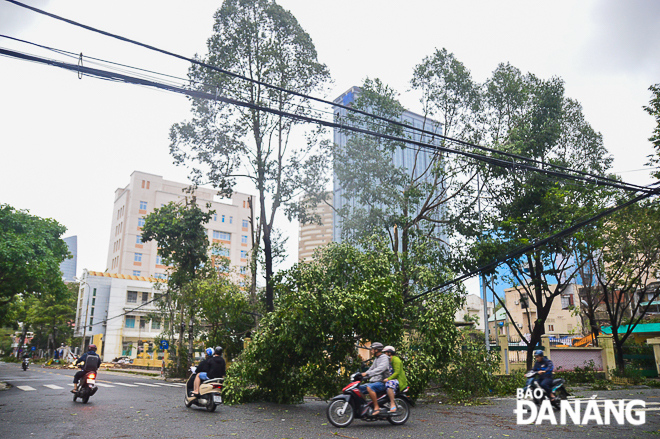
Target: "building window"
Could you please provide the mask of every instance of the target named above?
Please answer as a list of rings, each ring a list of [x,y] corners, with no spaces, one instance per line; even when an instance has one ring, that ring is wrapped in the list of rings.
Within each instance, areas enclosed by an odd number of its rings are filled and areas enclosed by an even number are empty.
[[[146,329],[146,319],[144,317],[140,317],[139,320],[139,329]]]
[[[95,306],[95,298],[93,298],[92,301],[92,306]]]
[[[134,276],[141,276],[141,271],[137,270],[134,270],[133,273]]]
[[[127,303],[137,303],[137,292],[132,291],[128,291],[127,294]]]
[[[233,216],[230,216],[229,219],[229,224],[233,224]]]
[[[220,256],[228,257],[230,256],[230,252],[229,249],[225,248],[223,248],[213,247],[212,252],[213,255]]]
[[[125,321],[125,327],[128,328],[135,328],[135,316],[126,316]]]
[[[96,293],[97,289],[95,287],[93,290],[93,297],[97,296],[96,295]]]
[[[134,257],[134,261],[137,262],[141,262],[142,258],[142,254],[140,253],[135,253]]]
[[[239,257],[243,258],[247,258],[247,251],[243,250],[241,250],[241,256]]]
[[[243,204],[243,208],[246,208],[246,202],[244,199]]]
[[[141,236],[142,235],[137,235],[136,238],[136,244],[143,244],[143,242]]]
[[[218,217],[217,213],[214,213],[213,216],[213,221],[217,221],[217,217]]]
[[[122,345],[122,356],[128,356],[130,357],[132,353],[132,342],[123,342]]]
[[[141,217],[139,218],[138,219],[138,227],[143,227],[145,223],[145,219]]]
[[[529,299],[527,295],[526,294],[522,294],[520,298],[520,304],[521,308],[525,308],[523,309],[529,308]]]
[[[573,299],[573,296],[572,294],[570,295],[562,295],[561,297],[562,309],[570,309],[568,308],[574,305]]]
[[[146,210],[147,208],[147,202],[143,201],[140,201],[140,205],[139,209],[142,210]]]
[[[144,303],[148,302],[149,294],[148,292],[143,292],[142,295],[142,304],[146,304]]]
[[[225,215],[222,215],[221,220],[222,223],[226,222],[225,221]]]
[[[142,180],[142,186],[140,187],[145,188],[145,180]]]
[[[245,266],[241,266],[240,269],[240,274],[247,274],[247,267]]]
[[[548,331],[553,332],[554,332],[554,325],[548,325]]]
[[[167,279],[167,275],[163,273],[155,273],[154,276],[154,278],[159,279]]]
[[[161,326],[161,322],[159,320],[155,320],[155,319],[151,321],[151,329],[154,329],[159,330]]]
[[[242,220],[242,226],[243,228],[247,228],[248,226],[248,220],[244,220],[246,219]]]
[[[213,231],[213,239],[215,239],[229,241],[231,240],[231,234],[229,233],[217,231]]]
[[[248,236],[246,235],[242,235],[241,240],[242,243],[247,244],[248,242]]]
[[[90,315],[93,316],[94,316],[94,309],[96,308],[92,307],[90,311]],[[91,325],[91,320],[90,323]]]
[[[156,257],[156,265],[163,265],[162,258],[162,256],[158,255]]]
[[[89,323],[90,326],[89,326],[88,330],[91,331],[94,329],[92,328],[93,322],[93,318],[90,318]]]

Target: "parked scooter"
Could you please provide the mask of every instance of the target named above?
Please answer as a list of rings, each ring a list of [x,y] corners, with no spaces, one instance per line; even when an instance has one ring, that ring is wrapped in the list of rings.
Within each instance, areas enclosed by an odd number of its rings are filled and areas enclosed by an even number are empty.
[[[29,365],[29,358],[25,357],[27,358],[23,358],[22,364],[22,368],[24,372],[25,371],[28,369]]]
[[[77,390],[73,395],[73,401],[75,402],[77,398],[81,398],[82,402],[86,404],[91,396],[95,394],[98,390],[98,387],[95,385],[96,373],[97,372],[89,371],[82,377],[79,383]]]
[[[396,412],[390,413],[390,400],[386,393],[378,394],[378,402],[381,409],[380,413],[374,417],[373,413],[373,403],[367,395],[363,395],[358,388],[363,379],[362,373],[357,372],[351,376],[351,383],[342,389],[342,394],[332,398],[326,412],[329,422],[336,427],[340,428],[349,426],[355,417],[367,422],[382,420],[386,420],[395,425],[402,425],[406,423],[410,415],[410,408],[413,404],[407,394],[409,387],[398,391],[395,395],[395,401],[397,408]]]
[[[224,378],[220,378],[207,380],[201,383],[199,391],[200,395],[199,398],[193,395],[195,376],[196,378],[196,373],[192,373],[186,384],[185,392],[184,403],[187,408],[190,408],[193,404],[201,407],[205,407],[208,412],[213,412],[222,401],[221,390],[222,390]]]
[[[555,396],[554,402],[550,397],[547,391],[541,387],[539,381],[541,377],[538,373],[538,371],[530,370],[525,375],[527,381],[524,389],[525,393],[528,389],[532,389],[533,400],[536,405],[540,405],[544,399],[550,400],[552,405],[556,409],[560,409],[560,401],[566,399],[570,395],[564,386],[565,382],[563,379],[559,378],[553,380],[551,389]],[[543,394],[542,398],[538,398],[534,396],[539,394]],[[540,389],[541,393],[537,391],[534,392],[535,389]]]

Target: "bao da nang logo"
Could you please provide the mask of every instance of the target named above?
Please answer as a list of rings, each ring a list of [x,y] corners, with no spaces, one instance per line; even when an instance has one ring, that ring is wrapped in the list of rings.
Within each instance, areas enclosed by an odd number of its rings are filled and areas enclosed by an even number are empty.
[[[513,413],[517,415],[517,424],[535,424],[539,425],[545,423],[553,425],[564,425],[568,424],[585,425],[589,423],[600,425],[624,424],[641,425],[645,423],[645,400],[598,400],[594,397],[587,399],[561,400],[558,411],[554,408],[549,400],[545,399],[542,389],[526,390],[518,388],[517,393],[517,406]]]

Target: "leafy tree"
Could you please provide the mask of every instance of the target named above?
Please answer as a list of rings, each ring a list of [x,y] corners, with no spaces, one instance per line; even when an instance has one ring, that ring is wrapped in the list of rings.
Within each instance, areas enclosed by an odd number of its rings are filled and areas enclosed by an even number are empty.
[[[45,349],[50,352],[60,346],[60,343],[67,342],[73,335],[73,324],[75,320],[78,291],[79,283],[68,283],[65,288],[55,293],[49,293],[42,295],[31,308],[28,313],[28,320],[34,330],[35,335],[30,344],[38,349]]]
[[[597,246],[600,250],[591,254],[591,262],[594,268],[594,274],[605,305],[613,336],[617,368],[620,372],[624,372],[623,345],[644,317],[652,303],[660,297],[660,283],[656,281],[660,276],[660,211],[656,202],[646,202],[636,205],[632,205],[612,216],[602,225]]]
[[[17,295],[26,296],[60,290],[64,287],[59,267],[61,262],[70,256],[67,245],[60,237],[67,229],[52,219],[46,219],[30,215],[28,211],[15,209],[7,204],[1,204],[0,210],[0,324],[8,323],[5,318],[8,306]]]
[[[648,87],[653,95],[648,106],[643,107],[645,111],[654,117],[657,125],[654,129],[652,136],[649,139],[656,150],[656,157],[651,156],[651,160],[650,164],[657,166],[660,166],[660,83]],[[660,171],[656,171],[653,175],[656,178],[660,178]]]
[[[299,402],[305,394],[312,393],[324,398],[332,396],[344,385],[350,373],[361,368],[356,346],[366,341],[376,341],[397,346],[406,360],[406,369],[415,395],[419,394],[441,366],[449,361],[456,333],[453,318],[460,297],[451,293],[409,309],[404,309],[398,275],[391,270],[394,263],[393,253],[381,242],[370,242],[362,251],[346,243],[329,245],[317,251],[312,262],[298,264],[291,269],[278,274],[276,287],[277,297],[275,311],[264,317],[251,342],[230,368],[225,383],[225,396],[231,403],[262,399],[283,403]]]
[[[304,193],[317,196],[308,198],[310,205],[324,196],[328,158],[322,149],[317,149],[319,132],[310,134],[304,142],[289,142],[296,134],[294,128],[300,121],[264,112],[253,107],[247,108],[192,99],[193,120],[173,125],[171,132],[171,152],[178,164],[186,164],[192,167],[192,176],[197,183],[208,182],[219,188],[221,194],[230,195],[237,178],[247,178],[258,191],[257,215],[253,235],[253,263],[258,251],[263,251],[266,281],[266,298],[268,310],[273,310],[273,287],[271,282],[278,238],[275,223],[276,214],[282,208],[289,218],[298,217],[304,222],[307,218],[295,198]],[[208,41],[208,54],[202,58],[204,62],[263,83],[273,84],[281,88],[307,94],[320,91],[330,76],[326,66],[318,62],[314,43],[292,14],[271,0],[226,0],[215,15],[214,33]],[[313,110],[307,100],[294,95],[213,71],[194,64],[189,71],[192,87],[255,105],[303,116],[312,114]],[[258,247],[263,240],[263,248]]]
[[[207,231],[203,225],[210,221],[214,211],[204,212],[197,204],[194,196],[181,205],[171,202],[147,215],[142,230],[142,238],[144,242],[154,240],[158,242],[158,252],[165,263],[171,267],[168,283],[168,289],[166,303],[177,307],[180,326],[178,341],[179,345],[176,360],[177,370],[181,370],[181,354],[183,350],[184,317],[188,317],[188,363],[192,362],[194,349],[193,349],[198,301],[198,281],[212,268],[209,263],[209,243]]]

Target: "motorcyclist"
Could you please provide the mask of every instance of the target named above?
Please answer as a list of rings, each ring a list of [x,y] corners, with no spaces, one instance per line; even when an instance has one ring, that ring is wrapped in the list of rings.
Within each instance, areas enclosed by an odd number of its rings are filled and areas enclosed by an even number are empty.
[[[79,381],[87,372],[96,372],[100,366],[101,362],[100,358],[96,352],[97,348],[95,344],[90,344],[87,352],[77,359],[73,366],[81,365],[81,371],[78,371],[74,376],[74,388],[71,392],[76,394]]]
[[[538,349],[534,353],[535,359],[535,363],[533,367],[533,370],[538,372],[539,376],[539,384],[547,393],[550,397],[551,400],[554,400],[554,394],[552,393],[553,371],[554,369],[552,361],[545,357],[543,350]]]
[[[199,396],[199,384],[202,382],[200,381],[208,379],[207,374],[209,370],[209,364],[208,360],[212,357],[213,353],[213,349],[209,347],[205,351],[205,358],[203,358],[195,369],[196,377],[194,382],[194,386],[193,395]]]
[[[390,376],[384,380],[387,389],[387,393],[390,400],[390,413],[393,413],[397,411],[397,407],[395,401],[395,393],[398,387],[404,389],[407,387],[407,381],[402,361],[399,357],[395,355],[395,348],[392,346],[386,346],[383,351],[389,358],[391,363]]]
[[[380,413],[380,409],[377,399],[377,394],[379,393],[385,392],[386,388],[383,380],[389,376],[389,357],[386,355],[382,355],[383,347],[383,343],[376,342],[371,344],[371,349],[375,357],[372,365],[366,372],[362,373],[362,376],[370,379],[368,384],[359,386],[360,391],[363,392],[367,391],[373,403],[374,407],[373,415],[377,415]]]
[[[205,363],[206,370],[202,373],[198,373],[195,378],[193,395],[199,398],[199,388],[203,380],[221,378],[225,377],[226,371],[226,364],[224,358],[222,357],[223,349],[221,346],[216,346],[215,349],[207,348],[207,354],[213,354],[213,356],[199,364]]]

